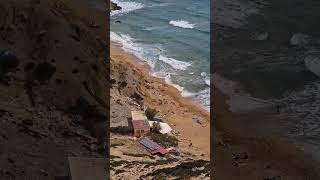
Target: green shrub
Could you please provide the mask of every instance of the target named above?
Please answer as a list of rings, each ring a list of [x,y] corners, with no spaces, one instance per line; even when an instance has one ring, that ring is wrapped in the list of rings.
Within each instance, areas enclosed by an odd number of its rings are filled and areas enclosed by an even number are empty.
[[[154,109],[148,108],[145,110],[145,113],[147,117],[149,120],[153,120],[157,113],[158,112]]]
[[[172,136],[165,135],[161,134],[152,133],[151,135],[151,139],[161,145],[165,147],[165,148],[174,147],[178,146],[178,139],[176,137]]]
[[[154,123],[153,121],[152,128],[155,132],[159,132],[161,129],[160,123],[155,121]]]

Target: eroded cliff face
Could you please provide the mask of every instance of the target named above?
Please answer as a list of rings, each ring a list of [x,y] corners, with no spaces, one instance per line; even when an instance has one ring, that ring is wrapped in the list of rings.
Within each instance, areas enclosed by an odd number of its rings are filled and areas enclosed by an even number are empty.
[[[102,28],[106,30],[105,24],[97,25],[95,20],[79,14],[79,10],[72,6],[72,2],[54,1],[48,2],[38,2],[34,1],[29,3],[18,3],[14,4],[6,3],[1,4],[0,26],[2,39],[0,43],[1,49],[9,51],[13,54],[20,60],[20,64],[16,67],[16,71],[10,74],[11,77],[24,84],[24,87],[15,87],[25,89],[30,102],[26,102],[30,108],[36,108],[40,106],[45,106],[65,110],[76,104],[81,98],[92,105],[100,105],[106,115],[107,101],[106,103],[107,95],[106,90],[108,86],[106,75],[108,71],[106,60],[107,37],[99,34]],[[1,89],[5,89],[10,87],[2,86]]]
[[[47,172],[42,179],[52,179],[56,174],[68,174],[66,157],[72,155],[102,156],[97,151],[103,152],[103,146],[108,116],[109,103],[108,98],[108,77],[109,71],[107,63],[108,52],[107,23],[107,15],[82,1],[78,2],[72,0],[64,1],[57,0],[49,1],[40,1],[28,0],[24,1],[12,0],[0,1],[0,51],[8,52],[18,60],[7,70],[3,55],[0,59],[1,72],[0,77],[0,98],[1,138],[0,147],[6,147],[0,160],[0,167],[10,175],[4,175],[4,179],[9,178],[29,177],[33,174],[41,176],[40,170]],[[5,160],[9,155],[16,161],[16,165],[19,172],[14,172],[9,168],[10,163]],[[87,143],[86,136],[90,136],[100,142]],[[101,6],[106,6],[104,2],[94,1]],[[1,180],[3,174],[0,173]],[[36,169],[34,173],[32,169]]]

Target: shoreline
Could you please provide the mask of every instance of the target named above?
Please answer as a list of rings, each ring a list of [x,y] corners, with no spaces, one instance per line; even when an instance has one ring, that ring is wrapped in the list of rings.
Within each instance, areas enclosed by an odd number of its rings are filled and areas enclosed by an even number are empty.
[[[165,83],[173,87],[179,91],[181,96],[189,101],[193,102],[194,104],[199,105],[204,109],[210,113],[210,103],[208,103],[210,100],[210,96],[205,96],[210,93],[210,83],[206,82],[209,80],[207,75],[211,72],[204,72],[204,70],[199,74],[200,78],[205,78],[205,86],[200,87],[202,85],[195,85],[191,87],[199,87],[201,88],[194,91],[194,90],[187,89],[192,86],[186,84],[182,85],[177,82],[172,81],[176,79],[174,75],[177,75],[175,71],[181,69],[173,66],[177,65],[170,65],[171,60],[169,61],[164,60],[160,60],[164,54],[160,53],[153,53],[159,56],[157,61],[173,67],[176,70],[174,71],[169,70],[159,70],[153,71],[154,61],[150,62],[146,56],[141,55],[138,51],[132,49],[125,44],[131,44],[130,42],[128,43],[125,41],[119,40],[123,34],[110,31],[111,34],[115,34],[116,38],[112,38],[110,34],[110,39],[111,44],[121,47],[124,45],[124,47],[130,50],[120,48],[124,53],[132,55],[132,59],[139,64],[145,65],[145,68],[148,69],[149,73],[148,75],[156,78],[165,80]],[[190,70],[184,72],[177,77],[181,78],[186,78],[188,74],[193,74],[198,71],[192,69],[191,62],[185,62],[178,60],[178,62],[183,63],[191,63],[187,66],[191,66]],[[137,45],[139,48],[144,46],[140,45]],[[129,35],[130,39],[132,37]],[[145,51],[144,49],[140,51]]]
[[[257,123],[257,119],[266,120],[271,117],[266,114],[251,112],[253,113],[234,113],[229,110],[229,105],[227,104],[228,96],[224,94],[218,89],[214,88],[213,99],[214,97],[215,117],[214,126],[217,130],[218,137],[221,139],[217,141],[216,148],[214,153],[222,156],[229,151],[220,146],[227,144],[230,151],[244,151],[248,152],[252,166],[251,168],[249,164],[246,170],[250,169],[250,172],[240,172],[225,164],[226,158],[218,156],[216,160],[217,173],[216,177],[227,177],[223,173],[228,171],[241,174],[238,179],[245,179],[252,176],[252,177],[256,178],[267,172],[272,171],[272,174],[277,174],[290,179],[304,179],[308,178],[315,179],[319,179],[320,175],[320,162],[312,158],[311,154],[306,153],[291,143],[274,134],[268,133],[270,134],[259,133],[256,128]],[[230,175],[230,179],[235,178],[235,176]]]
[[[127,68],[134,71],[133,78],[150,82],[150,88],[147,88],[143,85],[137,87],[137,89],[143,96],[143,104],[155,109],[159,112],[160,117],[163,117],[172,127],[179,140],[180,140],[179,147],[182,151],[190,152],[204,159],[210,159],[210,134],[210,113],[203,108],[201,106],[190,101],[181,96],[181,92],[172,86],[166,83],[165,80],[150,75],[150,67],[143,63],[134,55],[126,52],[121,47],[122,45],[117,43],[111,42],[110,46],[111,62],[113,68],[116,65]],[[191,142],[192,147],[189,146]]]
[[[169,87],[170,91],[171,92],[172,92],[177,101],[182,101],[180,102],[188,106],[193,106],[197,109],[203,109],[201,110],[196,110],[199,111],[206,111],[201,113],[206,114],[205,112],[207,112],[210,117],[210,111],[208,111],[200,104],[191,100],[190,100],[186,97],[182,96],[181,91],[180,91],[172,85],[167,83],[164,78],[162,78],[151,75],[151,67],[147,64],[134,55],[134,54],[124,51],[121,46],[123,46],[121,44],[113,41],[111,41],[110,46],[111,52],[113,48],[114,49],[118,49],[116,50],[119,51],[123,52],[128,58],[129,56],[128,60],[135,66],[139,68],[144,74],[148,74],[145,76],[149,76],[153,79],[157,80],[162,83]]]

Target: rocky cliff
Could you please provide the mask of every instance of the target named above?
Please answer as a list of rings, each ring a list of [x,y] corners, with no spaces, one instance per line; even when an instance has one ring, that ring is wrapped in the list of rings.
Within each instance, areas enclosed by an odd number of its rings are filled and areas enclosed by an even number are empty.
[[[27,179],[49,179],[68,174],[67,156],[76,156],[99,157],[104,155],[104,148],[109,105],[108,100],[108,78],[107,51],[108,45],[107,34],[107,16],[93,6],[107,7],[103,1],[76,1],[70,0],[66,1],[54,0],[50,1],[36,0],[19,1],[15,0],[0,1],[0,47],[1,51],[0,62],[0,141],[1,156],[0,161],[0,179],[19,179],[27,177]]]

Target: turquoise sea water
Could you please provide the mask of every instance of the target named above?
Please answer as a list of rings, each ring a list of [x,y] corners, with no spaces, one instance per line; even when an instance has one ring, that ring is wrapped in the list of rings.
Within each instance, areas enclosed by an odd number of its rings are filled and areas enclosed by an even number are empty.
[[[158,77],[163,78],[170,84],[180,90],[182,95],[202,105],[205,109],[209,110],[210,78],[210,0],[178,0],[174,1],[164,0],[114,0],[115,3],[122,7],[122,10],[111,12],[111,20],[110,24],[111,28],[110,40],[122,44],[124,50],[135,55],[152,68],[151,74]]]

